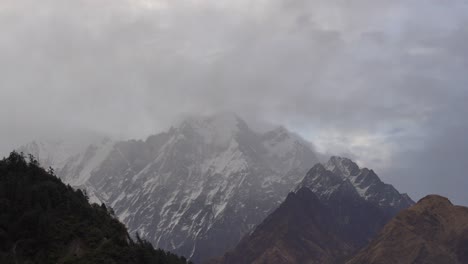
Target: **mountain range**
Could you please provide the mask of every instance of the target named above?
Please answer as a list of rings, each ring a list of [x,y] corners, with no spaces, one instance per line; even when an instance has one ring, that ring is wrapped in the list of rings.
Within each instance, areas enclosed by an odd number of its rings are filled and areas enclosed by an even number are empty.
[[[96,141],[78,150],[43,142],[35,142],[17,149],[25,153],[32,153],[44,164],[53,167],[60,179],[74,187],[85,189],[92,202],[102,202],[111,207],[133,235],[137,233],[155,246],[186,256],[197,263],[222,255],[227,251],[249,243],[249,237],[258,233],[260,228],[270,229],[265,221],[274,222],[277,210],[285,210],[281,221],[297,221],[298,225],[313,216],[307,215],[306,208],[296,211],[284,204],[297,204],[292,208],[301,208],[308,205],[299,201],[310,199],[312,207],[318,201],[317,208],[330,218],[319,217],[315,228],[322,229],[321,223],[325,221],[329,228],[338,227],[335,239],[343,252],[352,252],[365,245],[391,217],[401,210],[412,205],[413,201],[406,194],[401,194],[390,185],[383,183],[373,170],[360,168],[347,158],[333,157],[327,162],[321,165],[311,144],[282,126],[263,133],[252,130],[245,121],[233,114],[221,114],[207,117],[191,117],[186,119],[164,132],[150,136],[145,140],[114,141],[107,139]],[[303,217],[292,217],[303,210]]]
[[[165,132],[150,136],[146,140],[114,141],[106,139],[90,145],[84,151],[68,154],[66,161],[55,164],[56,174],[65,182],[74,187],[86,189],[92,201],[103,202],[113,208],[116,214],[133,235],[138,232],[140,236],[152,242],[154,246],[164,248],[189,257],[197,262],[221,254],[238,243],[241,238],[249,232],[283,201],[289,191],[299,183],[311,165],[319,161],[310,143],[281,126],[264,133],[255,132],[238,116],[229,113],[207,117],[194,117],[188,118]],[[26,153],[32,153],[42,162],[56,156],[47,149],[47,143],[34,143],[18,149]]]
[[[274,263],[280,264],[303,263],[320,263],[324,264],[343,263],[345,259],[367,244],[394,215],[399,211],[410,206],[415,203],[406,195],[401,194],[390,185],[384,184],[373,171],[365,168],[361,169],[349,159],[337,157],[332,157],[325,165],[317,164],[309,171],[301,183],[296,187],[295,191],[290,193],[280,207],[267,217],[252,233],[248,235],[232,250],[219,259],[214,259],[208,263],[234,264],[243,263],[261,264]]]

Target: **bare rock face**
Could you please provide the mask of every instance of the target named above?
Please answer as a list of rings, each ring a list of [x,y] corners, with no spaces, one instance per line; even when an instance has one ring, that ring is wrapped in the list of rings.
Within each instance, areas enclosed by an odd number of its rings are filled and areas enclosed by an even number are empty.
[[[259,225],[252,234],[243,239],[234,251],[228,253],[218,261],[213,261],[213,263],[233,264],[242,263],[262,264],[270,263],[283,264],[298,263],[332,263],[339,256],[345,255],[353,250],[352,246],[342,240],[342,238],[334,232],[334,224],[332,212],[326,206],[322,204],[317,196],[313,192],[306,188],[302,188],[294,193],[290,193],[282,205]]]
[[[344,181],[350,183],[361,197],[365,200],[384,209],[392,214],[395,214],[404,209],[414,204],[414,201],[406,194],[400,194],[392,185],[382,182],[375,172],[371,169],[365,168],[359,168],[359,166],[351,160],[347,158],[333,156],[324,166],[326,170],[332,172]]]
[[[280,204],[291,190],[300,182],[311,165],[318,161],[310,144],[296,135],[281,127],[262,134],[251,130],[245,122],[234,114],[221,114],[216,116],[187,118],[167,131],[150,137],[145,140],[133,140],[121,142],[106,142],[89,146],[86,150],[74,155],[56,168],[57,174],[67,183],[75,187],[85,188],[93,201],[101,201],[112,207],[119,218],[128,228],[131,234],[137,233],[158,247],[185,255],[196,263],[222,254],[234,246]],[[53,156],[44,151],[37,158]]]
[[[468,208],[454,205],[446,198],[436,195],[431,195],[422,199],[415,205],[408,209],[403,211],[387,224],[376,238],[370,244],[351,259],[347,264],[369,263],[382,264],[390,263],[413,264],[463,264],[468,263]]]
[[[79,143],[77,148],[69,148],[69,142],[49,144],[35,143],[21,149],[26,153],[32,153],[42,162],[55,168],[57,175],[66,183],[86,190],[92,202],[103,202],[110,206],[132,235],[137,233],[155,246],[186,256],[197,263],[222,254],[235,247],[244,236],[248,234],[282,203],[290,191],[295,189],[295,196],[303,186],[312,192],[319,200],[326,213],[340,244],[336,247],[341,252],[347,252],[365,245],[374,234],[397,212],[413,203],[409,197],[400,193],[390,185],[383,183],[372,170],[360,168],[347,158],[333,157],[325,164],[317,164],[318,160],[311,144],[281,126],[263,134],[256,132],[237,116],[230,113],[206,117],[194,117],[186,119],[165,132],[151,136],[145,140],[116,141],[100,140],[88,145]],[[284,241],[282,255],[292,246],[289,256],[296,260],[305,258],[309,250],[300,249],[305,255],[295,253],[294,248],[298,243],[289,244],[297,233],[287,233],[291,240]],[[308,222],[310,208],[306,207],[294,213],[296,217],[286,220],[299,226]],[[275,255],[277,251],[268,249],[262,258]],[[307,243],[319,243],[311,237],[306,236]],[[318,255],[327,256],[327,252],[336,248],[330,247]],[[298,213],[305,211],[303,221]],[[326,234],[313,234],[321,238]],[[326,227],[319,225],[319,229]]]
[[[360,169],[353,161],[343,158],[333,157],[326,165],[317,164],[310,170],[294,192],[290,193],[282,205],[265,219],[251,234],[246,236],[234,249],[212,263],[232,264],[245,263],[265,264],[270,263],[290,264],[297,263],[343,263],[348,257],[368,243],[395,214],[400,208],[410,206],[413,202],[405,195],[401,194],[392,187],[380,181],[376,174],[367,169]],[[380,190],[391,190],[384,193]]]

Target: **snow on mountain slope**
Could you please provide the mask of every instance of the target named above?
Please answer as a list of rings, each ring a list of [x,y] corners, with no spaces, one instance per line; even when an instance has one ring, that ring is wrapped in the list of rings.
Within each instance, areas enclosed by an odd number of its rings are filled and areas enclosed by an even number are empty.
[[[295,190],[289,194],[283,203],[249,234],[244,237],[236,247],[219,258],[213,259],[208,263],[227,264],[252,263],[273,263],[277,264],[304,263],[341,263],[354,252],[366,245],[397,212],[402,207],[408,207],[412,202],[404,204],[405,198],[395,190],[391,192],[382,192],[394,188],[381,182],[376,175],[371,173],[368,169],[361,169],[349,159],[337,157],[332,157],[326,165],[318,163],[310,170]],[[394,201],[401,201],[397,205]]]
[[[284,199],[287,193],[303,176],[309,166],[317,161],[312,150],[287,131],[280,131],[285,138],[276,140],[276,144],[284,144],[281,140],[287,140],[291,142],[284,150],[280,158],[276,156],[264,145],[273,141],[279,131],[272,131],[269,136],[257,133],[251,130],[244,121],[234,115],[219,115],[205,118],[190,118],[165,133],[154,136],[145,142],[130,142],[118,144],[108,158],[90,179],[90,183],[108,198],[106,202],[110,204],[120,218],[132,232],[138,232],[156,246],[171,250],[190,257],[197,262],[222,253],[234,245]],[[131,152],[133,148],[143,150],[139,153]]]
[[[408,195],[399,193],[394,187],[381,181],[374,171],[366,168],[359,168],[358,165],[349,159],[340,157],[333,156],[326,164],[317,164],[309,171],[301,183],[295,188],[307,187],[313,191],[316,195],[325,200],[327,200],[331,195],[339,190],[341,191],[345,188],[362,198],[389,212],[389,214],[393,214],[414,204],[414,203]]]
[[[56,140],[58,141],[33,141],[18,148],[17,151],[22,152],[26,154],[32,154],[39,161],[42,166],[46,168],[51,167],[56,170],[63,167],[71,156],[75,155],[81,151],[79,147],[74,144],[70,144],[69,142],[62,141]]]
[[[114,146],[115,142],[109,139],[104,139],[97,143],[89,145],[84,152],[75,155],[71,157],[66,160],[66,164],[58,170],[58,176],[62,178],[64,181],[73,186],[83,186],[88,180],[91,176],[91,174],[107,157],[112,150]]]
[[[72,186],[85,188],[93,201],[104,202],[112,207],[117,215],[128,227],[130,232],[139,234],[154,245],[189,257],[197,263],[223,253],[230,248],[235,246],[244,235],[249,232],[283,201],[287,194],[303,177],[309,168],[318,161],[310,144],[296,135],[281,127],[266,133],[258,133],[250,129],[246,123],[234,114],[222,114],[206,117],[190,117],[163,133],[151,136],[146,141],[134,140],[121,142],[103,141],[88,145],[83,151],[70,155],[57,171],[61,178]]]
[[[311,144],[282,126],[265,133],[252,131],[243,120],[231,113],[207,117],[190,117],[165,132],[150,136],[145,140],[134,140],[117,142],[102,140],[80,145],[81,150],[70,150],[63,145],[31,144],[23,148],[25,153],[35,154],[43,165],[55,167],[59,177],[72,186],[86,189],[92,202],[104,202],[113,208],[116,214],[133,234],[138,233],[154,245],[189,257],[197,263],[222,254],[234,246],[284,200],[287,194],[296,186],[303,186],[312,190],[321,200],[342,199],[344,194],[359,200],[364,200],[393,213],[413,203],[409,197],[396,191],[393,187],[382,182],[372,170],[361,169],[349,159],[332,157],[328,163],[315,165],[313,169],[309,170],[318,160]]]
[[[265,133],[252,131],[243,120],[231,113],[205,117],[190,117],[165,132],[151,136],[144,140],[134,140],[118,142],[103,139],[81,145],[77,148],[68,147],[66,141],[59,144],[43,143],[33,143],[19,149],[36,156],[43,165],[56,168],[57,175],[69,184],[86,190],[92,202],[104,202],[113,208],[116,214],[132,233],[138,233],[154,245],[189,257],[198,263],[223,253],[234,246],[284,200],[287,194],[296,186],[308,187],[321,199],[325,201],[339,197],[343,194],[368,201],[387,211],[391,214],[413,203],[408,196],[401,194],[390,185],[383,183],[373,171],[365,168],[361,169],[349,159],[333,157],[325,164],[318,164],[309,170],[318,160],[311,144],[281,126]]]
[[[91,172],[101,164],[107,157],[115,142],[107,138],[99,137],[86,137],[69,141],[62,140],[50,141],[34,141],[18,148],[17,151],[22,152],[27,155],[30,154],[37,158],[41,165],[46,168],[50,167],[54,168],[56,175],[62,179],[66,183],[76,188],[84,189],[87,193],[92,203],[100,203],[104,200],[99,193],[97,193],[94,187],[88,183]]]
[[[31,154],[40,162],[41,166],[48,168],[51,167],[57,171],[63,168],[68,163],[70,158],[85,152],[89,146],[94,145],[98,146],[105,141],[111,141],[106,137],[104,136],[86,132],[67,135],[60,138],[36,140],[23,145],[17,148],[15,151],[22,152],[26,155]]]

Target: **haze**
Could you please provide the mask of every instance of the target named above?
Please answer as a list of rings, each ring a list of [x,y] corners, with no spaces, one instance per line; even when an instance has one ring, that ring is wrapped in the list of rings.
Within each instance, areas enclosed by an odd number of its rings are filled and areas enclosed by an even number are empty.
[[[386,181],[417,199],[430,192],[447,196],[456,203],[468,205],[468,175],[466,167],[468,160],[468,104],[468,4],[462,0],[445,1],[429,0],[362,0],[358,1],[300,0],[249,1],[245,0],[166,0],[1,0],[0,5],[0,153],[4,155],[16,147],[33,139],[65,137],[70,134],[97,133],[121,139],[142,138],[165,129],[187,114],[210,114],[225,111],[237,113],[258,129],[273,124],[282,124],[312,142],[324,154],[346,155],[373,169]]]

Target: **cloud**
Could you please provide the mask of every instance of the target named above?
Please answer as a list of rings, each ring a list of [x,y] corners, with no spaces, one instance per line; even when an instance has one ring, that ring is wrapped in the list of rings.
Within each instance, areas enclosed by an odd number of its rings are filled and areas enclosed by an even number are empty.
[[[144,137],[168,127],[178,118],[188,113],[207,114],[222,111],[235,111],[249,120],[283,124],[298,132],[325,152],[349,154],[363,165],[374,168],[387,181],[418,198],[428,191],[439,192],[454,198],[458,202],[468,204],[468,199],[462,187],[468,184],[462,167],[468,156],[468,148],[463,133],[468,127],[466,116],[468,52],[466,45],[468,38],[468,7],[464,0],[455,0],[448,3],[432,0],[391,1],[375,0],[346,1],[302,0],[249,1],[207,0],[182,1],[178,0],[72,0],[4,0],[0,5],[0,91],[1,151],[5,153],[17,145],[36,137],[61,135],[84,130],[125,138]]]

